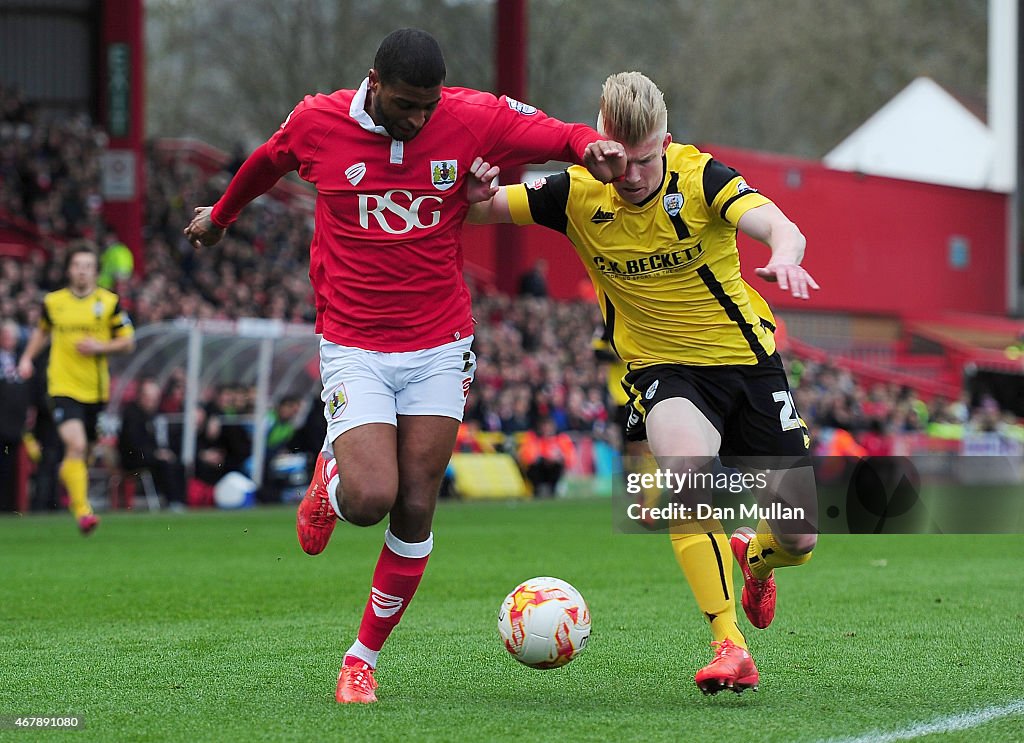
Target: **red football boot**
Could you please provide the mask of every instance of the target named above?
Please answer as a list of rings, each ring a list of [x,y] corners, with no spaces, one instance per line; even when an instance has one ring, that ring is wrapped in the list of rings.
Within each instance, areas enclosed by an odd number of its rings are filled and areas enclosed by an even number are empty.
[[[730,690],[738,694],[747,689],[758,690],[759,674],[751,656],[747,650],[736,645],[730,639],[710,643],[716,650],[715,658],[705,667],[698,671],[694,680],[704,694],[713,695],[723,690]]]
[[[374,677],[374,669],[361,660],[351,665],[343,665],[340,670],[336,690],[336,702],[341,703],[372,703],[377,701],[374,691],[378,685]]]
[[[335,460],[325,460],[322,452],[318,455],[314,468],[312,480],[297,510],[296,527],[299,543],[305,553],[315,555],[323,551],[327,545],[337,522],[338,518],[330,502],[328,487],[330,480],[336,470]]]
[[[97,527],[99,523],[98,517],[93,514],[87,514],[78,519],[78,526],[83,536],[87,536],[93,532]]]
[[[776,586],[773,574],[764,580],[756,579],[750,568],[747,555],[750,541],[756,537],[756,532],[748,527],[742,527],[734,532],[730,539],[730,546],[744,576],[744,585],[741,596],[741,603],[747,617],[753,626],[760,629],[768,627],[774,618],[776,602]]]

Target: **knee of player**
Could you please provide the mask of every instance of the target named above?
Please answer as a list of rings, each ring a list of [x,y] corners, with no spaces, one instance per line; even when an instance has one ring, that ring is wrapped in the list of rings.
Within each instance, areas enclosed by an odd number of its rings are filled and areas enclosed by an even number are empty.
[[[361,486],[347,486],[339,490],[339,502],[343,517],[350,523],[359,526],[372,526],[382,521],[392,508],[397,494],[389,488],[369,485]]]
[[[341,503],[341,509],[344,520],[356,526],[372,526],[381,522],[390,510],[385,507],[370,503],[348,502],[344,500]]]
[[[87,445],[74,443],[65,443],[64,450],[64,460],[85,460],[88,450]]]
[[[817,538],[817,534],[789,534],[776,537],[782,547],[789,553],[793,555],[803,555],[811,552],[816,547]]]

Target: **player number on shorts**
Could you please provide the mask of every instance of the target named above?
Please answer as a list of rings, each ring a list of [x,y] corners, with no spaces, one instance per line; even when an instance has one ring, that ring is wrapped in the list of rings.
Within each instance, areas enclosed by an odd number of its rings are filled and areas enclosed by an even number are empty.
[[[796,413],[795,405],[790,391],[784,390],[773,393],[773,399],[777,402],[783,403],[779,414],[781,427],[783,431],[789,431],[800,427],[800,420]]]

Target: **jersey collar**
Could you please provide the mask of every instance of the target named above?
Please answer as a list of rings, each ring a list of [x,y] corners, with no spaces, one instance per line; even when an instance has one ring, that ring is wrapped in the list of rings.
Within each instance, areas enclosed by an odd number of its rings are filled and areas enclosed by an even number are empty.
[[[386,136],[389,136],[386,130],[381,126],[375,124],[370,116],[365,109],[368,87],[368,78],[364,78],[359,88],[353,97],[350,107],[350,116],[364,129],[368,131]]]
[[[353,97],[350,107],[349,114],[364,130],[391,138],[385,128],[374,123],[372,119],[365,109],[368,87],[368,77],[364,79]],[[401,164],[404,160],[404,142],[392,139],[391,143],[390,160],[391,164]]]
[[[645,207],[659,195],[663,190],[665,186],[667,174],[667,158],[664,154],[662,158],[663,170],[662,181],[656,189],[647,197],[639,203],[635,205],[637,208],[641,208]]]

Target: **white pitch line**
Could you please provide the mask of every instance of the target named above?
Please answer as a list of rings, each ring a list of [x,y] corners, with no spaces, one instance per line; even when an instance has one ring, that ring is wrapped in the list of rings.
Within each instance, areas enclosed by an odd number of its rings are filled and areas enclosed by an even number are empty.
[[[1005,705],[991,707],[941,718],[928,723],[919,723],[905,729],[888,732],[876,731],[855,737],[836,739],[828,739],[826,743],[887,743],[912,739],[938,733],[945,733],[973,728],[1001,718],[1024,714],[1024,699]]]

